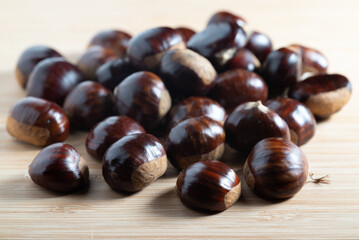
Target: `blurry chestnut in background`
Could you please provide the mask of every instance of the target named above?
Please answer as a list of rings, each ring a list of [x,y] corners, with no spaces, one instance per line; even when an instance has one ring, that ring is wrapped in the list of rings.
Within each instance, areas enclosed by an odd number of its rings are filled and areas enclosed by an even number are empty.
[[[125,136],[138,133],[145,133],[145,131],[141,125],[132,119],[126,116],[111,116],[100,122],[91,130],[87,137],[86,142],[86,149],[89,154],[101,160],[106,150],[115,142]]]
[[[48,190],[63,193],[70,193],[85,187],[89,184],[89,170],[85,160],[80,155],[77,150],[68,144],[60,143],[55,143],[43,149],[35,158],[29,167],[29,174],[33,182],[42,187]]]
[[[9,134],[18,139],[24,142],[39,146],[45,146],[57,142],[63,141],[68,137],[70,125],[69,119],[61,107],[54,103],[46,100],[34,97],[27,97],[17,101],[10,111],[10,114],[7,119],[6,128]]]
[[[221,11],[217,12],[213,15],[211,17],[208,22],[208,25],[213,24],[224,22],[234,23],[235,24],[240,27],[244,27],[247,23],[245,19],[242,17],[226,11]]]
[[[134,134],[126,136],[117,141],[108,148],[103,158],[102,171],[106,183],[109,184],[111,188],[118,191],[135,192],[140,190],[147,186],[164,174],[167,168],[167,158],[165,149],[157,138],[149,134],[141,133],[143,134]]]
[[[195,34],[195,31],[187,27],[179,27],[174,29],[179,32],[182,36],[184,42],[187,43],[190,38]]]
[[[224,70],[237,69],[243,69],[254,72],[255,71],[260,68],[260,63],[256,56],[250,51],[244,48],[240,48],[242,49],[238,49],[234,54],[233,57],[226,62],[223,67]]]
[[[218,122],[204,116],[200,117],[197,117],[185,119],[174,126],[169,132],[165,141],[165,146],[169,160],[173,166],[180,170],[187,168],[190,165],[201,160],[219,160],[223,154],[225,145],[225,134],[222,125]]]
[[[186,46],[181,34],[174,29],[167,27],[159,27],[155,28],[149,29],[133,37],[130,41],[129,46],[127,50],[127,55],[136,68],[141,70],[145,70],[156,71],[159,63],[163,55],[167,50],[176,49],[184,49]]]
[[[231,112],[234,108],[243,103],[250,101],[255,101],[259,100],[262,101],[266,100],[268,91],[267,85],[263,79],[258,75],[252,72],[240,69],[234,69],[222,73],[217,76],[215,83],[213,87],[210,91],[208,95],[211,98],[215,100],[225,108],[227,112]]]
[[[216,212],[225,210],[232,206],[239,199],[241,192],[241,183],[239,178],[235,172],[227,165],[218,161],[206,160],[208,161],[201,161],[193,164],[179,174],[176,185],[178,195],[182,202],[187,206],[194,209]]]
[[[34,68],[37,64],[39,62],[47,58],[56,57],[61,57],[61,55],[55,50],[47,46],[44,46],[41,45],[37,46],[33,46],[28,48],[21,54],[16,66],[15,73],[16,78],[21,87],[25,89],[27,85],[29,77],[29,76]]]
[[[90,48],[93,46],[101,46],[105,48],[105,49],[109,49],[116,53],[119,57],[123,57],[127,55],[126,54],[127,48],[129,44],[129,40],[131,39],[131,35],[123,31],[117,30],[106,30],[99,32],[94,36],[92,38],[89,43],[88,48]]]
[[[249,102],[242,104],[236,108],[234,110],[227,118],[225,123],[226,138],[228,145],[244,154],[248,154],[257,142],[265,138],[274,137],[281,137],[286,139],[290,139],[290,134],[289,129],[285,121],[276,113],[265,106],[260,101],[256,102]]]
[[[114,104],[111,92],[106,88],[100,84],[92,81],[86,81],[77,85],[67,96],[64,102],[63,108],[69,117],[71,121],[71,127],[78,129],[85,130],[89,130],[97,123],[114,113]]]
[[[78,68],[74,65],[68,62],[62,58],[48,58],[38,63],[35,67],[30,76],[29,81],[27,87],[27,96],[32,96],[46,99],[54,102],[62,106],[64,100],[67,94],[80,82],[84,80],[84,77]]]
[[[130,117],[137,121],[147,130],[155,127],[160,122],[170,109],[171,105],[171,97],[167,89],[161,79],[156,75],[150,72],[143,71],[132,74],[122,81],[114,90],[115,104],[117,111],[120,115],[125,115]]]
[[[338,74],[323,74],[310,77],[298,83],[291,88],[288,94],[288,96],[297,100],[304,103],[311,111],[315,116],[322,118],[326,118],[335,113],[339,111],[349,100],[351,95],[352,87],[350,82],[345,76]]]
[[[268,108],[276,112],[287,124],[290,130],[291,135],[291,139],[296,145],[300,146],[308,142],[314,135],[316,122],[314,117],[308,108],[303,104],[296,100],[289,98],[275,98],[277,99],[268,100],[265,104]]]
[[[247,184],[254,192],[254,193],[263,198],[271,200],[280,200],[289,198],[295,195],[305,184],[308,174],[308,162],[302,150],[289,140],[281,138],[266,138],[255,145],[248,158],[244,166],[243,171],[244,177]]]
[[[247,32],[247,42],[245,46],[245,48],[251,51],[258,59],[261,63],[263,63],[267,57],[272,51],[272,43],[270,39],[266,34],[258,32],[259,31],[249,31],[251,32]]]

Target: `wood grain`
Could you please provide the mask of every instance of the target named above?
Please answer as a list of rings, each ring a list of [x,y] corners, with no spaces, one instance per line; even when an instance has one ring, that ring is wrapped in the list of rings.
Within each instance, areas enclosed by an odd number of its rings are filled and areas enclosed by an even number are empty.
[[[22,1],[0,0],[0,7],[0,150],[0,239],[159,239],[330,239],[359,239],[359,97],[357,93],[359,77],[358,57],[359,49],[359,36],[357,32],[359,1],[345,0],[338,1],[322,0],[284,1],[280,0],[238,1],[234,0],[224,1],[167,1],[163,0],[147,1],[142,0],[126,1],[109,0],[103,1],[52,1],[36,0]],[[302,148],[311,162],[312,170],[318,174],[330,174],[332,184],[326,185],[307,183],[297,196],[287,201],[273,204],[260,199],[251,193],[245,184],[239,201],[227,211],[213,215],[207,215],[188,209],[182,205],[174,190],[177,173],[172,167],[163,177],[141,192],[127,196],[112,191],[105,183],[102,177],[100,163],[87,154],[84,145],[86,133],[76,131],[66,142],[72,144],[87,159],[90,169],[90,187],[88,191],[67,195],[58,195],[42,190],[25,177],[27,167],[40,149],[14,140],[6,133],[5,123],[10,106],[25,95],[15,80],[13,71],[17,58],[27,46],[42,43],[52,46],[74,61],[86,47],[91,36],[100,30],[114,27],[126,30],[134,34],[152,26],[165,25],[173,26],[186,25],[198,30],[204,27],[209,16],[218,9],[229,9],[243,15],[253,27],[270,35],[276,47],[294,43],[302,43],[319,49],[326,54],[330,62],[329,72],[344,73],[353,83],[353,95],[348,105],[329,120],[320,123],[313,139]],[[227,152],[224,160],[238,170],[243,162],[234,152]]]

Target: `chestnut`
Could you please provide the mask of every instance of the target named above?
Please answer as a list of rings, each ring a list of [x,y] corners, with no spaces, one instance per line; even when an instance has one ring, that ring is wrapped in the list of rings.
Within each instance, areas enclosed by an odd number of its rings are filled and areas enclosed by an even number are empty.
[[[184,42],[187,43],[190,38],[195,34],[195,31],[187,27],[179,27],[174,29],[180,33],[182,37]]]
[[[160,78],[156,75],[150,72],[143,71],[132,74],[122,81],[114,90],[115,104],[118,114],[128,116],[139,122],[146,130],[151,129],[157,126],[170,109],[171,105],[171,98],[169,92]]]
[[[247,34],[248,38],[246,43],[245,48],[249,50],[256,56],[258,60],[262,63],[266,60],[267,56],[272,52],[272,43],[270,39],[266,34],[256,31],[248,31]]]
[[[134,134],[126,136],[117,141],[108,148],[103,158],[102,170],[104,178],[108,185],[116,191],[135,192],[140,190],[147,186],[164,174],[167,168],[167,158],[165,149],[157,138],[149,134],[141,133],[143,134]]]
[[[28,97],[18,100],[10,110],[10,114],[7,119],[6,128],[8,133],[21,141],[38,146],[45,146],[57,142],[63,141],[68,137],[70,124],[69,119],[61,107],[54,103],[46,100],[34,97]]]
[[[256,144],[245,163],[243,170],[244,178],[249,188],[253,190],[255,194],[265,199],[272,200],[283,200],[291,197],[301,190],[307,180],[308,172],[308,162],[302,150],[289,140],[281,138],[266,138]]]
[[[290,139],[290,134],[288,126],[284,120],[276,113],[265,106],[259,101],[255,102],[249,102],[241,104],[230,113],[225,122],[224,126],[226,134],[226,138],[228,145],[244,154],[248,154],[257,142],[265,138],[274,137],[281,137],[286,139]]]
[[[169,132],[165,141],[165,146],[169,160],[173,166],[180,170],[187,168],[190,165],[201,160],[219,160],[223,155],[225,144],[225,133],[222,125],[218,122],[204,116],[200,117],[196,117],[185,119],[174,126]]]
[[[226,11],[219,11],[212,15],[208,22],[208,25],[213,24],[224,22],[228,22],[233,23],[240,27],[244,27],[247,23],[245,19],[242,17]]]
[[[212,212],[218,212],[223,211],[229,208],[239,199],[241,192],[241,182],[234,170],[224,163],[218,161],[208,160],[196,162],[180,173],[177,180],[176,187],[178,195],[183,204],[194,209]]]
[[[32,71],[37,64],[38,63],[43,60],[47,58],[56,57],[61,57],[61,55],[55,50],[47,46],[44,46],[41,45],[37,46],[33,46],[28,48],[21,54],[16,66],[15,73],[16,78],[21,87],[25,89],[27,85],[29,77]]]
[[[242,49],[238,49],[234,54],[233,57],[226,62],[223,67],[224,70],[237,69],[244,69],[252,72],[257,71],[260,67],[260,63],[256,56],[250,51],[244,48],[240,48]]]
[[[127,55],[131,61],[137,69],[145,70],[156,71],[159,63],[163,55],[167,50],[174,49],[184,49],[186,46],[181,34],[174,29],[167,27],[157,27],[145,31],[135,36],[130,40],[129,45],[127,51]]]
[[[211,98],[215,100],[225,108],[227,112],[231,112],[234,108],[243,103],[250,101],[255,101],[259,100],[262,101],[266,100],[268,92],[268,87],[264,80],[258,75],[252,72],[241,69],[234,69],[222,73],[218,75],[216,79],[213,87],[210,91],[208,95]]]
[[[71,126],[76,129],[85,130],[89,130],[97,123],[109,116],[113,115],[114,111],[114,104],[112,94],[109,90],[100,84],[92,81],[86,81],[79,84],[69,93],[65,99],[63,107],[71,121]]]
[[[175,50],[168,51],[162,58],[160,65],[160,72],[166,84],[168,84],[170,90],[172,90],[171,93],[181,91],[182,95],[188,96],[195,95],[202,95],[206,94],[211,87],[216,76],[216,71],[208,60],[197,53],[191,50],[187,49],[173,49]]]
[[[268,108],[276,112],[287,124],[290,130],[291,138],[292,142],[299,146],[300,146],[306,143],[314,136],[316,124],[316,120],[310,110],[303,104],[296,100],[289,98],[277,98],[270,100],[266,101],[265,104]]]
[[[126,52],[129,44],[129,40],[131,39],[131,35],[123,31],[110,29],[112,30],[106,30],[99,32],[94,36],[92,38],[89,43],[88,48],[90,48],[93,46],[101,46],[106,49],[109,49],[116,53],[119,57],[124,57],[126,56]]]
[[[323,74],[321,75],[316,75],[308,78],[298,83],[292,87],[290,89],[288,96],[297,100],[304,103],[311,111],[315,116],[322,118],[326,118],[335,113],[339,111],[349,100],[351,95],[352,87],[350,82],[345,76],[338,74]]]
[[[145,131],[141,125],[132,119],[126,116],[111,116],[98,123],[90,132],[87,137],[86,142],[86,149],[89,154],[101,160],[105,152],[113,143],[125,136],[133,134],[141,133],[145,133]]]
[[[113,50],[105,48],[101,46],[92,46],[92,47],[88,49],[85,53],[82,54],[76,64],[81,71],[84,75],[87,81],[88,80],[96,80],[96,70],[103,64],[108,61],[118,58],[118,56]]]
[[[29,175],[34,183],[48,190],[63,193],[70,193],[85,187],[89,184],[89,169],[84,159],[80,155],[78,151],[69,144],[59,143],[55,143],[41,150],[29,166]]]
[[[64,100],[67,94],[80,82],[84,80],[84,77],[78,68],[64,59],[62,58],[48,58],[38,63],[31,74],[29,80],[27,87],[27,96],[32,96],[46,99],[54,102],[62,106]]]

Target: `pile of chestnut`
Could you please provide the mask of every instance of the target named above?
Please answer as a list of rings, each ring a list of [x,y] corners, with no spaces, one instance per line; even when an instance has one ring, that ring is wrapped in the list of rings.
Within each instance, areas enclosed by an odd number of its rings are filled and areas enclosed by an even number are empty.
[[[302,188],[310,173],[308,161],[299,146],[308,142],[315,133],[316,119],[327,118],[341,109],[349,100],[351,93],[351,84],[345,76],[327,73],[328,61],[321,52],[298,44],[294,44],[273,50],[270,38],[261,32],[248,30],[245,18],[223,11],[213,14],[204,30],[196,33],[188,28],[155,27],[132,37],[123,31],[111,30],[100,32],[92,38],[86,51],[74,65],[54,49],[44,46],[30,47],[22,53],[16,67],[16,78],[27,93],[27,97],[20,100],[12,107],[7,122],[7,131],[17,139],[41,147],[46,146],[35,158],[29,168],[29,175],[36,184],[53,191],[68,193],[86,187],[89,183],[89,170],[86,162],[72,146],[61,142],[66,140],[71,129],[90,131],[86,140],[86,148],[89,154],[102,162],[102,173],[107,184],[117,192],[137,192],[152,183],[166,172],[168,161],[180,171],[177,181],[177,192],[182,202],[192,208],[210,211],[223,211],[235,203],[241,194],[241,182],[235,171],[221,161],[225,148],[231,147],[247,158],[243,168],[243,174],[247,185],[260,197],[271,200],[280,200],[290,198]]]

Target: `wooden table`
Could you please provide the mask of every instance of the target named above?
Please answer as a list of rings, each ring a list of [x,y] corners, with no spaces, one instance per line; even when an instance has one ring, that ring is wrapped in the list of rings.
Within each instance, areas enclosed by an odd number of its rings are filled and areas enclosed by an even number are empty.
[[[0,0],[0,198],[0,239],[92,239],[111,238],[140,239],[145,238],[156,239],[239,239],[359,239],[359,96],[356,91],[359,87],[359,32],[359,1],[348,0],[334,1],[282,1],[278,0],[270,1],[192,1],[188,0],[176,1],[73,1],[69,0],[55,1],[36,0],[24,1]],[[331,185],[307,183],[300,193],[290,200],[275,204],[264,201],[252,194],[244,184],[241,199],[229,210],[219,214],[209,215],[190,210],[181,204],[174,190],[177,173],[171,167],[166,175],[144,190],[131,196],[126,196],[111,190],[104,181],[101,174],[101,164],[86,153],[84,146],[85,133],[75,132],[66,142],[74,145],[87,160],[90,168],[91,184],[89,191],[68,195],[58,195],[42,190],[24,176],[27,167],[40,149],[17,141],[10,137],[5,130],[5,123],[10,106],[26,94],[16,84],[13,71],[16,61],[23,49],[31,45],[41,43],[52,46],[71,59],[75,59],[85,48],[90,37],[99,30],[110,28],[120,28],[135,34],[146,28],[161,25],[177,26],[186,25],[198,30],[202,29],[210,15],[218,9],[228,9],[244,16],[252,27],[268,33],[277,47],[296,42],[305,44],[322,50],[330,60],[330,72],[344,73],[352,81],[354,93],[348,105],[329,120],[319,124],[316,135],[303,149],[311,163],[314,173],[331,175]],[[225,160],[238,170],[241,164],[232,154]]]

